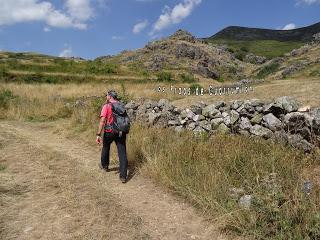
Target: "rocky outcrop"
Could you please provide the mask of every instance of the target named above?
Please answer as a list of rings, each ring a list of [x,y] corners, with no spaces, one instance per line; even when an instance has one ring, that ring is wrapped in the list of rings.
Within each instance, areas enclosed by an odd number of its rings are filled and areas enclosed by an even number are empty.
[[[288,144],[294,147],[302,149],[306,152],[312,151],[315,147],[319,146],[320,140],[320,108],[307,112],[298,112],[299,103],[292,97],[285,96],[276,99],[271,102],[265,102],[258,99],[254,99],[243,101],[238,100],[230,102],[226,102],[220,101],[213,104],[208,104],[201,102],[184,109],[181,109],[174,106],[166,99],[162,99],[158,101],[146,100],[140,100],[137,102],[131,102],[126,105],[132,119],[142,122],[148,126],[155,126],[165,128],[171,128],[175,131],[179,132],[187,130],[192,131],[196,136],[203,133],[212,134],[220,133],[225,134],[231,133],[264,138]]]
[[[267,60],[267,58],[263,56],[259,56],[252,54],[254,53],[250,53],[246,55],[244,59],[244,61],[249,63],[256,64],[262,64],[266,62]]]

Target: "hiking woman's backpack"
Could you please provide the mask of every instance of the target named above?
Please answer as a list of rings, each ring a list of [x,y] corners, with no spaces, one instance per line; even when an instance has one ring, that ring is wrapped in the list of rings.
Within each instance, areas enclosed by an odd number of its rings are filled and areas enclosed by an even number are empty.
[[[111,128],[113,132],[117,134],[121,132],[126,134],[129,133],[130,129],[130,119],[128,115],[125,107],[123,103],[119,101],[117,102],[111,103],[112,114],[113,116],[113,121],[111,124]]]

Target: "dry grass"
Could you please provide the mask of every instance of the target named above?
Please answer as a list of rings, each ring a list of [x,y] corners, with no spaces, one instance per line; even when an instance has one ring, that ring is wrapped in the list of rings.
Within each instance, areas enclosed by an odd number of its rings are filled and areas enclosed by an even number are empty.
[[[320,198],[319,186],[315,185],[312,195],[306,198],[301,187],[307,178],[306,169],[319,169],[319,153],[312,154],[307,156],[298,151],[263,140],[251,139],[240,136],[218,136],[211,139],[195,139],[188,133],[177,135],[167,130],[153,129],[145,129],[135,124],[132,130],[128,145],[132,147],[128,151],[129,157],[133,163],[139,166],[143,174],[172,189],[190,201],[212,218],[221,222],[225,229],[245,236],[250,235],[258,239],[315,239],[320,236],[319,229],[320,219],[319,214]],[[116,84],[81,84],[55,85],[1,84],[0,88],[8,89],[20,97],[20,102],[12,102],[7,111],[8,117],[24,119],[28,116],[45,116],[44,120],[50,119],[50,116],[58,116],[63,102],[49,100],[48,97],[60,94],[63,98],[71,99],[86,95],[101,95],[108,89],[113,88],[121,92],[121,86]],[[174,100],[176,105],[185,106],[201,100],[212,102],[218,100],[249,99],[253,98],[268,99],[285,95],[293,96],[303,103],[313,106],[320,106],[320,79],[293,79],[272,81],[256,86],[254,92],[246,94],[229,96],[192,96],[184,98],[170,94],[161,94],[154,91],[155,87],[162,84],[153,83],[145,84],[126,84],[127,92],[135,98],[140,96],[158,99],[164,97]],[[75,109],[71,114],[71,125],[59,126],[63,129],[71,127],[73,133],[70,137],[81,136],[86,139],[90,136],[94,136],[98,122],[97,115],[100,106],[91,106],[87,108]],[[227,194],[231,187],[243,188],[246,193],[255,196],[251,210],[240,209],[237,202]],[[276,176],[271,189],[264,183],[271,173]],[[116,157],[114,149],[112,156]]]
[[[59,152],[32,146],[28,141],[14,135],[1,132],[1,144],[0,163],[6,166],[6,170],[0,172],[0,239],[7,239],[113,239],[149,239],[147,234],[142,231],[142,223],[141,218],[119,204],[104,187],[106,183],[101,178],[100,174],[93,175],[81,170],[81,166],[75,164],[75,159],[71,159]]]
[[[227,232],[236,233],[245,236],[250,236],[256,239],[316,239],[320,237],[320,232],[318,227],[320,223],[319,211],[320,201],[320,186],[316,184],[313,188],[311,196],[306,196],[303,191],[303,182],[311,178],[310,174],[301,174],[306,169],[315,169],[319,167],[320,152],[307,156],[296,150],[270,142],[259,139],[251,139],[241,136],[215,136],[209,139],[205,138],[194,138],[191,133],[173,134],[170,130],[158,129],[145,129],[136,125],[129,145],[133,146],[135,159],[142,165],[141,172],[155,181],[160,182],[185,197],[216,222],[220,223]],[[243,194],[249,194],[253,196],[253,202],[249,210],[239,207],[238,202],[239,197],[232,197],[230,192],[232,188],[243,188]]]

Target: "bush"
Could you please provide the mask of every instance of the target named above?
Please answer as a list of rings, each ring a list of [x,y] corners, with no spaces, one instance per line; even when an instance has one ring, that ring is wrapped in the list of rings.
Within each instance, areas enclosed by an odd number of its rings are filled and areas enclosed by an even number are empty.
[[[310,72],[309,76],[314,77],[319,77],[320,75],[320,71],[318,70],[312,70],[314,71]]]
[[[191,94],[195,94],[196,92],[196,88],[197,90],[197,87],[200,94],[200,89],[203,88],[200,84],[196,83],[195,84],[191,84],[190,87]]]
[[[157,74],[157,81],[162,82],[172,82],[173,80],[172,74],[169,72],[161,72]]]
[[[126,88],[122,80],[121,83],[121,93],[119,97],[122,102],[126,104],[129,102],[132,97],[133,96],[131,96],[127,93]]]
[[[11,90],[3,89],[1,89],[0,92],[0,108],[7,109],[10,101],[15,98],[16,98],[15,94],[14,96]]]
[[[9,78],[9,73],[8,72],[5,68],[1,66],[0,69],[0,81],[4,81],[7,80],[8,76]]]
[[[194,83],[195,81],[194,75],[182,73],[181,75],[180,73],[180,78],[183,83]]]
[[[236,51],[235,54],[235,58],[236,58],[241,61],[243,61],[244,60],[246,55],[247,55],[247,52],[242,51],[240,50],[241,51]]]
[[[261,79],[266,77],[271,74],[275,72],[279,69],[280,64],[278,63],[271,63],[271,64],[264,66],[259,72],[258,71],[257,78]]]

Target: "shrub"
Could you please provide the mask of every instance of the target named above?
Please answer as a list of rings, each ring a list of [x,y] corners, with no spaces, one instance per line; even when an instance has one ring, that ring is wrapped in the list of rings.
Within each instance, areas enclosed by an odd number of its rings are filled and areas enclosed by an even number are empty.
[[[264,66],[259,72],[258,71],[257,78],[261,79],[266,77],[271,74],[275,72],[279,69],[280,64],[278,63],[271,63],[271,64]]]
[[[172,74],[169,72],[161,72],[157,74],[157,81],[162,82],[172,82],[173,80]]]
[[[182,73],[181,75],[180,73],[180,78],[183,83],[194,83],[195,81],[194,75]]]
[[[125,85],[123,81],[121,81],[121,92],[119,97],[122,102],[126,104],[129,102],[132,97],[133,96],[131,96],[127,93]]]
[[[8,72],[4,67],[0,66],[0,81],[4,81],[7,80],[8,76],[9,78],[9,73]]]
[[[247,52],[242,51],[240,50],[241,51],[236,51],[235,54],[235,58],[236,58],[241,61],[243,61],[244,60],[246,55],[247,55]]]
[[[16,98],[15,94],[14,96],[11,90],[5,89],[1,89],[0,92],[0,108],[7,109],[10,101],[15,98]]]
[[[195,94],[196,92],[196,88],[197,90],[197,87],[200,94],[200,89],[203,88],[200,84],[196,83],[192,84],[191,83],[190,88],[191,94]]]

